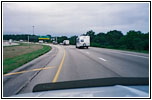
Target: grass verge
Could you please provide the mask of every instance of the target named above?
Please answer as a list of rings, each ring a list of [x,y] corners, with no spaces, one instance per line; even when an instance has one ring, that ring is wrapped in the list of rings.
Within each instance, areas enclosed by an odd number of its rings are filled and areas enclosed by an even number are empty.
[[[5,74],[17,68],[30,61],[36,58],[41,55],[42,55],[47,52],[51,50],[51,47],[46,45],[41,45],[44,47],[41,49],[39,49],[35,51],[21,55],[20,55],[16,57],[5,59],[3,61],[3,74]],[[20,44],[23,46],[24,45],[28,45],[26,44]]]

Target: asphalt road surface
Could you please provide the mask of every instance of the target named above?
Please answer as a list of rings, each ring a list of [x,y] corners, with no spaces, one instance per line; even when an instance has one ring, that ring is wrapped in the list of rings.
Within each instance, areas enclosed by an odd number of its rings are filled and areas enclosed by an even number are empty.
[[[147,54],[138,53],[123,51],[107,49],[90,47],[89,49],[76,49],[75,46],[50,45],[52,46],[52,50],[51,51],[36,59],[7,74],[6,73],[3,77],[3,96],[9,96],[22,93],[27,93],[32,92],[33,87],[38,84],[43,83],[55,82],[66,81],[76,80],[91,79],[97,78],[114,77],[149,77],[149,55]]]

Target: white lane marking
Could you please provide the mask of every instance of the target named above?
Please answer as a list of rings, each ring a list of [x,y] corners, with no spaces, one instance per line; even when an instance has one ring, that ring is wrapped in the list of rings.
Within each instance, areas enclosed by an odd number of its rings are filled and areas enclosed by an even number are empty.
[[[89,54],[91,53],[87,52],[85,53]]]
[[[100,57],[97,57],[100,59],[104,61],[108,61]]]
[[[114,52],[112,53],[117,53],[127,55],[139,57],[146,58],[148,59],[149,57],[142,56],[130,54],[122,53],[118,52]],[[110,50],[110,52],[111,52],[111,51]]]

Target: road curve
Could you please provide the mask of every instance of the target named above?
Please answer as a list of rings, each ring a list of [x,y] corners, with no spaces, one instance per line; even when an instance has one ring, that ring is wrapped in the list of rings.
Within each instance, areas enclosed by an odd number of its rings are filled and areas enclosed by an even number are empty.
[[[23,66],[18,70],[18,69],[10,73],[15,73],[11,75],[5,76],[4,74],[3,79],[3,96],[9,96],[20,93],[27,93],[32,92],[32,88],[37,84],[43,83],[56,82],[67,81],[76,80],[91,79],[95,78],[116,77],[149,77],[149,58],[148,54],[137,53],[124,51],[107,49],[90,47],[89,49],[76,49],[75,46],[68,46],[54,45],[50,45],[52,46],[52,50],[51,51]],[[23,71],[22,73],[16,73],[14,72],[20,72]]]

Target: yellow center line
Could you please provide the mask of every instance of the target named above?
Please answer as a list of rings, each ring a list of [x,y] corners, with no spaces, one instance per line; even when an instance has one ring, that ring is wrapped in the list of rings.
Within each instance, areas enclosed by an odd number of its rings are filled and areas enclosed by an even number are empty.
[[[18,74],[21,74],[22,73],[35,71],[43,70],[55,67],[56,66],[48,66],[50,67],[40,68],[30,70],[17,72],[5,74],[3,75],[6,76]]]
[[[61,62],[59,66],[55,76],[52,82],[53,82],[53,83],[57,81],[58,78],[63,65],[66,53],[65,52],[65,48],[64,50],[64,54]]]

